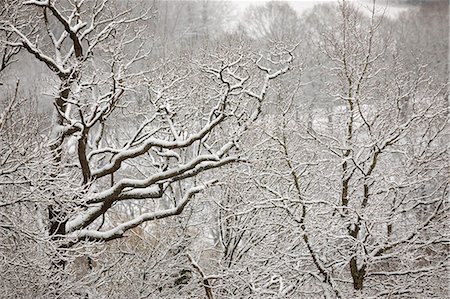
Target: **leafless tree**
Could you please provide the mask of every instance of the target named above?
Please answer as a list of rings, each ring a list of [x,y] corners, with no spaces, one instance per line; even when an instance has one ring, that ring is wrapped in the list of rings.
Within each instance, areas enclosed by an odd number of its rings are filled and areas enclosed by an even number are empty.
[[[55,249],[51,258],[54,271],[69,274],[73,271],[68,268],[71,252],[85,247],[86,242],[104,242],[123,237],[130,230],[146,222],[179,215],[198,192],[217,182],[209,171],[240,160],[235,147],[242,135],[258,117],[270,82],[288,71],[294,49],[278,48],[270,58],[241,46],[225,49],[192,62],[172,58],[140,67],[140,63],[151,58],[151,40],[143,39],[147,23],[153,16],[153,7],[123,6],[119,3],[107,1],[89,2],[33,1],[16,4],[17,23],[8,18],[1,21],[1,30],[13,38],[6,41],[7,47],[23,48],[53,74],[55,85],[53,89],[53,112],[48,148],[41,148],[46,175],[38,188],[41,201],[37,214],[46,228],[49,246]],[[148,202],[147,208],[120,218],[113,218],[129,202]],[[60,275],[49,294],[62,296],[76,292],[63,283],[64,277]],[[228,130],[222,133],[222,126],[227,126]],[[33,20],[32,27],[28,20]]]
[[[222,248],[226,254],[230,246],[239,257],[236,267],[244,281],[234,280],[239,296],[282,296],[291,295],[330,298],[396,296],[424,294],[428,296],[444,296],[447,291],[443,279],[446,273],[448,208],[445,201],[448,196],[448,155],[445,141],[448,135],[447,82],[419,63],[412,65],[404,59],[407,55],[396,41],[401,38],[388,29],[393,23],[384,17],[379,7],[374,4],[366,14],[347,2],[341,2],[338,7],[328,7],[336,23],[317,26],[319,49],[323,53],[320,74],[326,78],[317,78],[317,72],[307,76],[318,81],[321,89],[298,93],[308,97],[318,93],[323,101],[329,101],[329,110],[316,105],[313,112],[296,110],[303,105],[296,102],[306,100],[297,97],[294,88],[283,88],[271,116],[267,115],[259,124],[260,133],[247,141],[259,147],[254,151],[255,158],[250,169],[239,168],[230,183],[232,188],[230,205],[222,206],[225,213],[221,223],[226,241]],[[246,244],[251,244],[252,240],[259,240],[246,251]],[[309,84],[300,82],[300,90]],[[231,266],[229,275],[237,270]]]
[[[227,4],[210,1],[24,1],[8,0],[0,2],[0,45],[4,62],[0,72],[0,195],[0,297],[67,298],[316,298],[445,297],[449,290],[445,280],[448,274],[448,101],[446,65],[447,41],[439,26],[449,15],[433,4],[407,11],[396,18],[389,18],[383,5],[342,1],[334,5],[321,5],[299,17],[287,3],[271,2],[248,9],[237,31],[228,33]]]

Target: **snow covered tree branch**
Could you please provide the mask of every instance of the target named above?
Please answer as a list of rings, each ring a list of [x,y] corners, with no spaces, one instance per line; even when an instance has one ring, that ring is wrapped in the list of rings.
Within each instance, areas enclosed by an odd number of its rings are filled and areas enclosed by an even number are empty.
[[[54,94],[54,119],[49,149],[57,168],[52,175],[56,177],[65,172],[76,180],[80,178],[80,198],[66,206],[65,200],[49,204],[49,235],[58,240],[62,240],[66,234],[76,236],[79,240],[92,239],[105,241],[122,236],[128,230],[144,222],[179,214],[192,196],[210,183],[197,185],[196,180],[204,172],[239,160],[239,156],[232,151],[242,131],[238,126],[228,138],[213,134],[218,127],[236,117],[235,113],[241,106],[235,99],[256,100],[260,106],[269,83],[287,71],[293,58],[292,51],[286,50],[278,62],[279,69],[263,66],[265,58],[260,55],[255,64],[251,62],[254,55],[251,51],[238,52],[238,59],[230,63],[226,62],[230,57],[215,58],[205,61],[209,66],[182,65],[179,61],[164,62],[145,68],[140,64],[149,57],[151,46],[139,42],[147,22],[151,17],[151,7],[143,12],[134,7],[115,11],[108,8],[108,1],[55,3],[51,1],[24,1],[21,13],[25,15],[33,11],[41,16],[40,21],[47,36],[41,37],[24,24],[4,23],[5,29],[14,34],[17,42],[9,42],[10,46],[22,47],[44,65],[59,78],[59,86]],[[170,185],[183,180],[187,189],[181,202],[174,207],[166,210],[143,214],[129,221],[105,231],[98,231],[92,227],[119,201],[163,198]],[[127,109],[134,94],[138,94],[142,85],[146,86],[156,98],[149,98],[150,106],[136,107],[146,119],[130,137],[127,132],[114,135],[116,142],[110,142],[105,131],[105,126],[123,126],[121,122],[113,122],[118,110]],[[171,104],[183,98],[190,98],[193,92],[208,81],[212,84],[210,90],[200,91],[195,97],[207,97],[217,103],[209,107],[210,111],[198,116],[199,128],[192,130],[189,123],[180,124],[189,117],[189,112]],[[150,166],[140,178],[125,168],[128,164],[149,162]],[[261,84],[253,80],[259,73],[264,73]],[[246,126],[257,119],[257,114],[245,121]],[[221,64],[220,70],[215,73],[214,66],[218,60]],[[205,82],[194,82],[201,77]],[[195,153],[189,148],[195,148]],[[188,151],[192,152],[182,157]]]

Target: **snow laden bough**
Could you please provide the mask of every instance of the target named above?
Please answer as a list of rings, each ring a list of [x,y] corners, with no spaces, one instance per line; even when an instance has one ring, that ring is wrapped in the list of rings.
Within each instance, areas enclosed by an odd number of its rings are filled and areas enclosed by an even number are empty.
[[[256,53],[244,45],[231,48],[221,46],[212,53],[186,63],[183,58],[149,61],[152,50],[151,40],[144,37],[145,26],[153,13],[151,8],[142,12],[136,8],[119,9],[113,14],[107,9],[109,1],[67,3],[67,8],[56,1],[24,1],[16,12],[22,16],[15,21],[1,21],[1,29],[12,34],[7,46],[23,48],[55,75],[58,86],[53,94],[53,114],[48,152],[52,165],[49,178],[79,181],[75,196],[68,198],[53,190],[47,192],[48,233],[61,249],[67,249],[82,241],[107,241],[122,237],[129,230],[145,222],[180,214],[195,195],[218,181],[208,171],[240,160],[237,145],[239,140],[261,113],[261,107],[271,81],[288,71],[293,60],[293,48],[277,45],[267,53]],[[164,199],[174,184],[180,182],[182,186],[175,199],[163,208],[155,204],[155,211],[144,212],[118,224],[108,220],[108,216],[115,206],[126,201]],[[33,13],[41,15],[35,27],[19,20],[25,20]],[[228,127],[227,133],[220,133],[225,123]],[[196,101],[200,108],[194,110],[191,103]],[[132,114],[122,117],[130,109]]]

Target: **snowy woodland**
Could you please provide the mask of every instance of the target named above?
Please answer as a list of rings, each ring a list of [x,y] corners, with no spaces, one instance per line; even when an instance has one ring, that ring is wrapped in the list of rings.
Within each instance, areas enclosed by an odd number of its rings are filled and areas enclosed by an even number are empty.
[[[0,298],[450,298],[449,291],[449,169],[449,104],[448,83],[449,1],[321,1],[300,13],[290,2],[266,1],[241,7],[235,1],[89,0],[0,0]]]

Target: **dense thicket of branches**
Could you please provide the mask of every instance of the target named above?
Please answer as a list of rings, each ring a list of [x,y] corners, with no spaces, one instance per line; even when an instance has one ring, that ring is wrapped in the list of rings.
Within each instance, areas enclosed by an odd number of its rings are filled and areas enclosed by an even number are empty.
[[[448,3],[436,1],[405,7],[398,16],[381,3],[344,1],[319,5],[300,15],[287,3],[271,2],[247,8],[237,25],[232,5],[225,1],[94,1],[2,0],[0,6],[0,298],[448,298],[449,215],[448,34]]]

